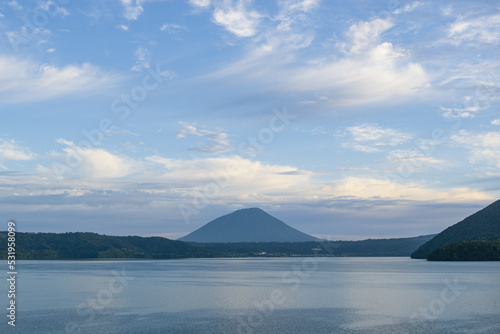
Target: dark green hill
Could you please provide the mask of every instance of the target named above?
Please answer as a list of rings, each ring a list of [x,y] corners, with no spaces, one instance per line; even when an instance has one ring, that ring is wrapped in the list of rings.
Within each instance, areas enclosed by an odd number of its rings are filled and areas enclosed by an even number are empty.
[[[435,250],[444,246],[457,242],[463,241],[486,240],[500,240],[500,199],[481,210],[466,218],[460,222],[454,225],[449,227],[440,233],[416,250],[411,256],[413,258],[424,259]]]
[[[477,240],[475,241],[465,241],[451,244],[433,251],[426,259],[430,261],[500,261],[500,241],[489,241]]]
[[[206,224],[200,228],[177,240],[183,241],[207,243],[246,242],[297,242],[318,241],[318,239],[302,232],[289,226],[280,220],[270,215],[264,211],[258,208],[252,208],[248,209],[242,209],[218,218]]]
[[[118,236],[110,236],[91,233],[75,232],[77,233],[16,233],[16,259],[83,259],[106,258],[138,258],[161,259],[200,257],[212,257],[210,253],[185,243],[164,238],[158,237]],[[7,232],[0,232],[0,258],[6,260]]]

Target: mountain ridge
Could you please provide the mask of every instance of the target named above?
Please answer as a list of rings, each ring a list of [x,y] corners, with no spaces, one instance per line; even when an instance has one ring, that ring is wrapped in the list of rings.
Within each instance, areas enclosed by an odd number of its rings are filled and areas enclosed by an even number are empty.
[[[84,260],[107,259],[170,259],[193,258],[258,257],[322,256],[351,256],[355,257],[364,256],[403,256],[408,257],[414,249],[431,239],[435,235],[428,235],[416,237],[381,239],[369,239],[357,241],[321,241],[299,242],[223,243],[199,243],[176,241],[161,237],[119,236],[103,235],[91,232],[75,232],[55,233],[39,232],[35,233],[20,232],[16,234],[16,260],[68,260],[73,259]],[[6,260],[8,255],[7,231],[0,231],[0,260]]]
[[[447,228],[426,243],[419,247],[416,251],[412,253],[411,257],[417,259],[425,259],[434,251],[440,248],[457,242],[483,240],[489,241],[500,240],[500,200],[497,200],[484,208],[467,217],[461,221]]]

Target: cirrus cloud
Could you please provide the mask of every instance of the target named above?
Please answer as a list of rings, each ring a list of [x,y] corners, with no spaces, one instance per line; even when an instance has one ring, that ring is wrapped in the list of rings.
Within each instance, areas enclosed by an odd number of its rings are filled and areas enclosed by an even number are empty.
[[[6,167],[1,164],[2,161],[10,160],[19,161],[23,161],[32,160],[38,156],[34,153],[27,147],[20,146],[16,141],[12,139],[8,140],[0,138],[0,164],[0,168],[7,169]]]
[[[0,55],[0,99],[3,103],[28,102],[47,100],[58,97],[70,95],[95,93],[115,86],[120,78],[104,72],[88,63],[80,65],[71,65],[60,68],[46,64],[39,64],[25,60]]]
[[[498,132],[475,133],[466,130],[462,130],[451,137],[453,141],[464,146],[469,152],[469,161],[472,167],[478,170],[481,170],[488,174],[498,175],[500,166],[500,133]]]
[[[379,152],[385,147],[390,146],[396,146],[404,143],[410,140],[413,137],[409,135],[391,128],[384,128],[376,124],[363,124],[356,126],[347,127],[347,134],[351,136],[351,141],[343,143],[343,147],[352,148],[356,150],[370,153]]]
[[[230,32],[239,37],[249,37],[254,36],[257,32],[257,28],[258,22],[262,15],[254,10],[248,11],[245,7],[245,2],[241,1],[237,6],[227,5],[215,8],[213,12],[213,18],[215,23],[222,26]]]

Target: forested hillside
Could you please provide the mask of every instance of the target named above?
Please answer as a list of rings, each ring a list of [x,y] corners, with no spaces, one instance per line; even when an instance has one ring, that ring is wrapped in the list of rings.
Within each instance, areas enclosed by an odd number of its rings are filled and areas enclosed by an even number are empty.
[[[481,210],[468,217],[454,225],[449,227],[437,235],[419,248],[412,254],[412,258],[424,259],[435,250],[444,246],[454,243],[463,241],[486,240],[494,241],[496,240],[500,240],[500,199]]]

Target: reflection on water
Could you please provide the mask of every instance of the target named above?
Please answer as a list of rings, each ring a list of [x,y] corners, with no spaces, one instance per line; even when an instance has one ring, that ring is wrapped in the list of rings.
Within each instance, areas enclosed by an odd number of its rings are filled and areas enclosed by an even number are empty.
[[[16,332],[22,333],[311,333],[500,333],[500,264],[493,262],[432,262],[397,258],[266,258],[262,259],[202,259],[155,261],[21,261],[18,265],[18,315]],[[5,321],[0,326],[0,331],[10,330]],[[0,288],[7,292],[7,283],[2,282]]]

